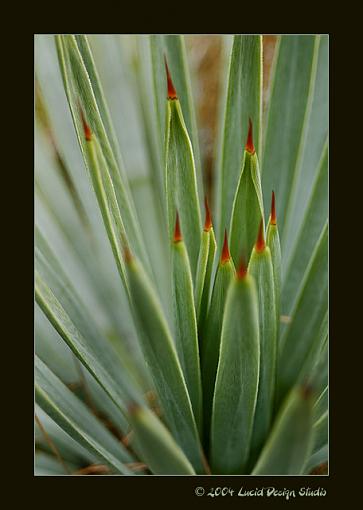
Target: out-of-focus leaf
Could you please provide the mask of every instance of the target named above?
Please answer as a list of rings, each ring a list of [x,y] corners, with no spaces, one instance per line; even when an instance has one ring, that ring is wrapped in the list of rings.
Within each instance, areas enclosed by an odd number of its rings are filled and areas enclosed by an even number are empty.
[[[195,471],[187,458],[163,424],[153,413],[146,408],[138,407],[130,410],[129,418],[132,425],[136,443],[144,461],[153,474],[158,475],[194,475]]]
[[[115,440],[112,436],[91,413],[83,403],[63,385],[63,383],[36,357],[35,370],[35,375],[36,383],[35,388],[36,400],[42,409],[72,437],[89,451],[90,451],[109,465],[112,469],[121,474],[132,474],[123,463],[132,461],[132,457],[121,444]]]
[[[270,435],[252,472],[253,475],[298,475],[302,473],[307,458],[310,453],[312,445],[313,425],[312,396],[306,394],[306,391],[301,388],[297,388],[292,390],[280,410]]]
[[[129,242],[138,255],[146,262],[147,259],[135,211],[124,170],[117,161],[103,123],[89,76],[74,36],[56,36],[58,56],[67,96],[77,134],[78,139],[87,167],[91,167],[88,160],[87,143],[84,136],[84,130],[80,114],[80,106],[82,107],[86,120],[89,124],[92,132],[96,134],[99,141],[105,164],[102,169],[103,175],[107,174],[112,182],[118,206]]]
[[[328,217],[328,148],[326,143],[324,150],[318,173],[317,173],[311,196],[306,208],[303,222],[290,258],[287,262],[284,278],[282,294],[282,314],[289,315],[293,307],[297,292],[313,250],[317,242]]]
[[[117,361],[117,356],[109,344],[105,343],[99,343],[93,342],[92,345],[84,339],[60,303],[38,273],[36,271],[35,284],[35,293],[37,302],[44,313],[60,335],[78,358],[92,374],[110,397],[123,412],[128,400],[132,399],[142,402],[142,399],[137,389],[128,378],[126,371],[121,369],[121,367]]]
[[[308,35],[285,35],[280,37],[276,56],[277,60],[274,67],[274,75],[267,119],[267,123],[263,154],[261,165],[262,171],[262,186],[266,209],[268,205],[268,201],[272,190],[276,192],[276,198],[279,205],[279,229],[282,237],[286,220],[286,210],[294,172],[298,157],[301,138],[303,134],[304,124],[312,83],[312,75],[314,54],[317,55],[318,45],[316,37]]]
[[[285,265],[289,258],[304,218],[306,206],[309,200],[324,151],[328,132],[329,90],[329,35],[319,35],[317,38],[312,73],[308,104],[304,124],[304,130],[300,142],[299,155],[295,170],[293,184],[290,193],[288,208],[286,212],[286,226],[282,242]]]
[[[283,399],[290,387],[302,379],[314,365],[317,356],[326,337],[326,325],[328,301],[328,227],[326,223],[310,261],[304,277],[296,303],[292,312],[292,319],[281,338],[281,349],[278,364],[278,383],[277,397],[279,403]]]

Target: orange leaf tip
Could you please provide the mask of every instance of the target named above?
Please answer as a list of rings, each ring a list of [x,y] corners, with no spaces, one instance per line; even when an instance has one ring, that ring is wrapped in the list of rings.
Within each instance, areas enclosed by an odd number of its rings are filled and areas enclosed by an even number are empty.
[[[177,99],[177,94],[173,83],[171,77],[167,62],[166,57],[165,55],[164,58],[165,64],[167,79],[168,99],[175,100],[173,99]]]
[[[261,218],[257,239],[255,246],[256,251],[261,252],[265,249],[265,243],[263,225],[263,221]]]
[[[230,260],[230,254],[228,244],[228,240],[227,231],[225,228],[224,238],[224,242],[222,250],[221,259],[221,263],[224,264]]]
[[[173,240],[175,244],[176,243],[182,241],[182,237],[180,225],[178,212],[176,212],[176,220],[175,225],[174,236]]]
[[[241,257],[238,269],[236,275],[238,279],[244,279],[247,274],[247,267],[245,263],[244,257]]]
[[[275,225],[277,224],[276,212],[275,203],[275,195],[273,190],[272,192],[271,209],[270,220],[270,224]]]
[[[124,260],[126,264],[129,264],[132,260],[132,255],[130,250],[128,246],[126,245],[125,244],[123,248],[124,256]]]
[[[301,388],[301,393],[302,397],[304,400],[308,400],[312,395],[313,394],[313,390],[312,386],[308,384],[304,384]]]
[[[206,213],[204,229],[207,232],[211,229],[212,225],[212,220],[208,202],[207,197],[205,197],[205,209]]]
[[[131,402],[128,406],[128,411],[130,415],[134,415],[137,414],[137,413],[140,408],[140,406],[135,402]]]
[[[255,150],[253,142],[253,128],[251,118],[249,118],[249,126],[247,140],[245,148],[245,150],[251,154],[255,154]]]
[[[83,128],[86,141],[91,141],[92,133],[90,127],[86,121],[82,108],[80,106],[80,112]]]

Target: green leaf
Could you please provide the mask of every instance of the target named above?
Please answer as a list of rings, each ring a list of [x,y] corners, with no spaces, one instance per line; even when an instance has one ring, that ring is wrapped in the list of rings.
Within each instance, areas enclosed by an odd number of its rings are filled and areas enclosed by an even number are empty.
[[[117,361],[117,356],[110,345],[105,342],[99,342],[93,341],[91,345],[86,341],[62,306],[36,270],[35,281],[35,294],[36,300],[42,310],[57,331],[70,348],[81,362],[95,378],[121,411],[125,412],[125,407],[130,399],[142,402],[140,394],[124,368],[122,369],[120,365]]]
[[[212,294],[211,301],[207,317],[206,326],[201,345],[201,351],[203,402],[204,411],[203,413],[204,435],[204,442],[208,451],[211,421],[213,397],[219,357],[222,324],[224,315],[225,303],[228,289],[235,274],[235,271],[232,259],[230,257],[226,260],[220,261],[217,268]]]
[[[97,457],[82,446],[68,434],[51,418],[36,404],[35,407],[35,413],[46,433],[58,451],[62,459],[66,462],[70,462],[81,467],[89,463],[93,463],[97,462]],[[42,450],[53,454],[53,452],[44,436],[44,434],[35,420],[35,446],[41,448]]]
[[[174,438],[185,453],[198,473],[204,472],[201,457],[201,449],[196,425],[185,381],[170,331],[163,314],[160,304],[148,278],[141,265],[132,257],[126,265],[134,313],[139,329],[139,337],[143,351],[145,360],[150,369],[154,384],[169,428]]]
[[[254,465],[269,432],[273,415],[273,407],[275,390],[277,341],[276,336],[276,318],[273,271],[270,249],[266,246],[263,250],[257,249],[255,244],[251,257],[248,269],[250,274],[254,277],[256,283],[258,296],[259,324],[260,356],[260,366],[257,401],[254,419],[254,424],[251,443],[250,463]]]
[[[186,128],[190,136],[191,144],[195,160],[197,187],[199,195],[199,202],[201,202],[203,197],[203,182],[201,168],[195,109],[194,107],[188,65],[186,55],[184,35],[150,35],[150,53],[152,65],[152,71],[155,111],[157,119],[157,128],[159,135],[160,161],[164,161],[165,128],[167,84],[165,71],[164,54],[168,63],[184,116]]]
[[[306,206],[304,217],[302,224],[289,260],[286,267],[282,293],[282,314],[289,315],[293,306],[300,283],[310,259],[311,254],[317,242],[322,231],[328,216],[328,147],[326,143],[315,181],[310,199]]]
[[[198,330],[202,336],[205,326],[205,321],[208,309],[210,293],[211,281],[214,259],[217,247],[213,227],[212,227],[207,230],[205,228],[202,233],[201,243],[198,260],[196,281],[195,290],[195,299],[197,316]]]
[[[267,228],[266,243],[270,250],[271,254],[273,272],[274,286],[275,305],[276,313],[276,332],[277,340],[279,337],[280,310],[281,302],[281,269],[282,271],[281,262],[281,251],[279,233],[277,224],[271,224],[270,219]]]
[[[158,475],[194,475],[195,471],[187,458],[163,424],[155,416],[151,411],[144,407],[131,408],[129,418],[132,425],[136,443],[144,461],[153,474]]]
[[[329,112],[329,35],[318,35],[316,42],[316,53],[314,57],[311,87],[309,93],[308,105],[304,122],[304,131],[300,141],[299,155],[294,175],[294,179],[290,193],[288,208],[286,212],[286,226],[282,241],[284,261],[285,266],[289,258],[304,218],[307,203],[309,202],[315,179],[325,148],[328,132],[329,122],[328,118]]]
[[[259,226],[262,218],[264,223],[263,203],[259,167],[256,153],[252,154],[245,150],[241,173],[233,204],[231,223],[230,237],[231,253],[236,265],[242,256],[247,264],[253,247],[256,240]]]
[[[328,461],[329,455],[329,449],[327,444],[326,444],[318,451],[311,455],[306,464],[304,468],[304,474],[310,474],[312,470],[323,463]]]
[[[132,458],[126,450],[91,413],[85,405],[69,390],[62,383],[37,357],[35,363],[35,389],[36,401],[45,412],[62,428],[74,439],[89,451],[108,464],[112,469],[121,474],[132,474],[123,463],[132,461]]]
[[[238,278],[231,283],[226,302],[221,337],[220,356],[216,379],[213,404],[211,434],[211,449],[210,453],[212,472],[218,474],[245,474],[249,451],[257,396],[259,373],[259,355],[260,357],[257,294],[253,277],[247,274],[242,278]]]
[[[300,143],[303,134],[305,117],[313,81],[312,74],[314,55],[317,50],[316,36],[306,35],[286,35],[280,37],[279,44],[277,51],[268,113],[263,155],[261,164],[263,192],[266,207],[272,190],[275,190],[279,211],[279,223],[280,233],[283,237],[288,199],[298,158]]]
[[[58,56],[65,88],[80,146],[85,159],[86,167],[90,167],[87,155],[86,142],[80,116],[79,105],[81,105],[86,119],[99,141],[106,167],[102,168],[103,173],[107,173],[112,181],[119,209],[129,242],[138,255],[146,262],[147,258],[131,195],[128,186],[124,170],[117,162],[109,140],[102,120],[89,76],[74,36],[56,36]]]
[[[296,303],[292,312],[292,320],[284,332],[281,341],[281,348],[278,366],[278,401],[281,402],[290,387],[307,375],[312,368],[326,335],[326,325],[328,301],[328,227],[326,223],[305,274]]]
[[[217,238],[219,243],[223,237],[223,233],[230,223],[233,201],[239,178],[241,168],[242,150],[247,137],[248,118],[252,118],[254,128],[254,138],[256,150],[260,155],[262,104],[262,36],[236,35],[234,37],[229,70],[228,87],[224,117],[220,167],[217,173],[220,177],[218,182],[217,209],[219,221]]]
[[[307,458],[311,450],[312,440],[313,415],[312,410],[312,396],[305,393],[307,392],[300,388],[294,388],[290,393],[284,403],[277,417],[270,435],[263,449],[259,459],[251,474],[254,475],[298,475],[302,473]]]
[[[176,211],[178,211],[182,230],[189,255],[193,278],[195,278],[201,238],[201,221],[193,153],[190,141],[183,118],[179,101],[178,99],[167,100],[166,168],[165,181],[167,201],[169,232],[170,240],[172,237],[175,223]]]
[[[119,164],[123,162],[122,161],[116,135],[112,123],[109,111],[101,84],[89,44],[87,36],[83,35],[74,35],[81,56],[89,78],[94,96],[103,125],[113,152],[114,153]]]
[[[180,240],[172,243],[172,270],[173,292],[174,328],[174,336],[179,359],[181,364],[194,413],[195,418],[198,429],[201,430],[202,420],[202,401],[201,380],[197,326],[193,292],[193,285],[189,261],[184,242]]]

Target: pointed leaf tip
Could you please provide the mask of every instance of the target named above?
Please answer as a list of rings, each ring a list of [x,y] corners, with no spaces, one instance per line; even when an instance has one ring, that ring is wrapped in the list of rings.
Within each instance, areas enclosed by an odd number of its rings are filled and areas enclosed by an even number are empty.
[[[174,237],[173,239],[174,243],[176,243],[182,241],[182,237],[180,225],[179,216],[178,212],[176,212],[176,220],[174,233]]]
[[[211,229],[212,225],[212,220],[208,202],[207,197],[205,197],[205,209],[206,213],[204,229],[205,231],[209,231]]]
[[[313,390],[312,386],[308,384],[304,384],[300,389],[302,397],[304,400],[308,400],[313,394]]]
[[[86,141],[91,141],[92,133],[90,127],[86,121],[82,108],[79,103],[80,117],[81,115],[81,117],[84,133]]]
[[[140,408],[140,407],[136,402],[132,402],[127,406],[128,412],[129,414],[134,416],[136,414]]]
[[[260,252],[264,250],[265,248],[265,243],[263,226],[263,222],[262,218],[260,223],[257,240],[255,246],[256,250]]]
[[[247,274],[247,267],[245,262],[244,257],[241,257],[238,269],[236,275],[238,279],[243,279]]]
[[[227,262],[230,258],[230,254],[228,244],[228,240],[227,231],[225,228],[224,240],[223,249],[222,247],[221,263],[223,264]]]
[[[132,255],[130,250],[128,246],[126,244],[123,246],[124,260],[126,264],[129,264],[132,260]]]
[[[166,56],[164,54],[164,59],[167,77],[168,100],[169,99],[177,99],[177,94],[173,83],[171,77],[169,69],[167,62]]]
[[[245,148],[248,153],[253,154],[255,153],[255,150],[253,142],[253,130],[252,121],[250,117],[249,119],[249,126],[247,140]]]
[[[275,197],[274,191],[272,191],[271,207],[270,222],[272,225],[276,225],[277,221],[276,216]]]

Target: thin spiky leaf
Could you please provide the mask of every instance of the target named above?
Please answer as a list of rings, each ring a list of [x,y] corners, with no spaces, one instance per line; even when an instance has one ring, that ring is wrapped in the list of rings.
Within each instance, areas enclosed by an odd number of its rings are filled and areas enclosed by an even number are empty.
[[[202,473],[204,470],[201,458],[201,449],[196,424],[193,413],[190,399],[181,367],[169,327],[163,314],[161,306],[150,281],[137,259],[131,255],[126,265],[131,297],[133,305],[133,309],[139,332],[139,338],[146,362],[149,366],[158,397],[163,411],[165,420],[175,440],[183,450],[198,473]]]
[[[313,399],[311,394],[303,388],[294,388],[287,397],[277,417],[270,435],[252,472],[253,475],[298,475],[302,473],[306,460],[310,453],[312,445],[313,429]]]
[[[257,236],[259,226],[262,218],[264,229],[264,220],[263,205],[259,166],[256,152],[251,152],[253,145],[252,139],[249,144],[244,151],[243,160],[238,185],[235,194],[233,205],[231,221],[231,230],[230,237],[231,253],[235,263],[242,254],[246,261],[248,261]]]
[[[237,273],[237,278],[232,281],[227,294],[221,337],[220,354],[215,386],[212,415],[210,456],[213,472],[219,474],[244,474],[246,470],[253,424],[257,395],[259,372],[259,338],[257,294],[254,280],[252,276],[246,274],[246,267],[242,264]]]
[[[201,431],[202,417],[202,397],[197,324],[193,292],[193,285],[189,261],[186,249],[180,229],[179,220],[177,214],[174,236],[171,249],[172,255],[172,288],[174,320],[174,335],[176,347],[191,401],[197,426]]]
[[[177,444],[168,430],[156,416],[151,411],[144,407],[130,406],[129,418],[135,436],[133,440],[137,444],[143,460],[154,475],[167,475],[171,473],[174,475],[195,475],[195,471],[186,456]]]

